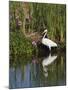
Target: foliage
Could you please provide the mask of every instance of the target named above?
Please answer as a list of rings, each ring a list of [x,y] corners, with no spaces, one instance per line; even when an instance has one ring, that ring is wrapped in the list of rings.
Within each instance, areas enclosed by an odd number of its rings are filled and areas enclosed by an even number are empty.
[[[66,5],[62,4],[52,4],[38,3],[34,3],[20,2],[16,2],[10,1],[9,4],[9,12],[10,28],[10,54],[16,54],[29,53],[31,54],[34,47],[32,47],[32,45],[30,41],[31,40],[28,40],[25,36],[26,33],[35,32],[41,33],[43,32],[45,27],[48,29],[48,36],[50,39],[55,41],[56,43],[57,41],[57,44],[61,43],[60,46],[60,47],[64,47],[66,42],[66,35],[65,37],[66,29]],[[21,25],[19,25],[19,24],[21,20]]]
[[[19,54],[27,54],[31,55],[33,50],[32,44],[31,43],[29,39],[26,39],[24,35],[19,31],[20,32],[10,32],[10,52],[11,56],[13,53],[14,55]]]
[[[46,27],[48,30],[49,38],[54,40],[58,42],[58,41],[63,42],[64,42],[66,38],[65,39],[66,27],[66,15],[65,17],[66,13],[66,6],[62,4],[48,4],[38,3],[34,3],[33,6],[33,17],[34,23],[33,27],[34,25],[33,29],[34,27],[36,31],[43,32],[44,28]]]
[[[49,36],[49,38],[62,42],[64,42],[66,38],[65,34],[66,32],[66,5],[62,4],[53,4],[37,3],[30,3],[16,2],[12,2],[11,0],[10,4],[10,8],[9,6],[10,12],[10,29],[15,30],[16,28],[16,23],[15,25],[16,21],[16,16],[19,16],[19,19],[22,23],[22,28],[24,33],[24,29],[27,31],[25,27],[24,28],[23,30],[23,23],[25,26],[26,24],[29,29],[31,29],[28,31],[32,31],[43,32],[44,28],[47,27]],[[27,24],[26,19],[27,17],[28,19],[28,25]],[[22,8],[27,7],[24,9]]]

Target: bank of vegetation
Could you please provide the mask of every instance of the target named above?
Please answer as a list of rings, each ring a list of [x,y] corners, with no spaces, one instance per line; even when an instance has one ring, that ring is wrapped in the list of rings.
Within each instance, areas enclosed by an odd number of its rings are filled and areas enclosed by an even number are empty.
[[[11,1],[9,3],[9,19],[10,29],[9,27],[10,31],[9,29],[10,37],[10,54],[21,54],[23,53],[28,54],[32,54],[32,53],[34,49],[34,47],[32,45],[32,39],[31,41],[32,36],[31,36],[28,38],[27,36],[31,34],[36,32],[39,33],[40,36],[42,32],[43,32],[45,27],[48,29],[48,38],[49,38],[57,43],[61,48],[65,48],[66,42],[66,33],[65,35],[66,31],[66,5],[60,4],[51,4],[35,3],[19,2],[13,1],[15,2]],[[35,36],[36,38],[36,35]]]

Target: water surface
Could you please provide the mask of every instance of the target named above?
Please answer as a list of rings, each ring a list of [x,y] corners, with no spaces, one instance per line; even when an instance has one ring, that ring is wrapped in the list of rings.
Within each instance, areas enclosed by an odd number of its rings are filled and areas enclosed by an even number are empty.
[[[24,88],[39,87],[54,86],[61,86],[66,84],[66,62],[65,53],[60,54],[62,53],[60,53],[51,55],[53,54],[49,53],[48,55],[40,56],[39,57],[35,55],[36,56],[28,57],[24,57],[23,54],[21,58],[19,55],[19,57],[14,59],[12,58],[10,62],[9,77],[9,88]]]

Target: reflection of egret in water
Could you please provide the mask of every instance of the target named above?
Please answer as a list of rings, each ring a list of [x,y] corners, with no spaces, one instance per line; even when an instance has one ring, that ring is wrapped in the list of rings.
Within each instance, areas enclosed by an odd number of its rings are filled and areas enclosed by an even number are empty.
[[[56,61],[57,55],[55,55],[51,56],[51,52],[48,57],[44,58],[42,62],[43,69],[45,73],[45,75],[44,73],[45,77],[48,77],[48,70],[47,66],[51,64],[53,62],[54,62],[55,59]]]

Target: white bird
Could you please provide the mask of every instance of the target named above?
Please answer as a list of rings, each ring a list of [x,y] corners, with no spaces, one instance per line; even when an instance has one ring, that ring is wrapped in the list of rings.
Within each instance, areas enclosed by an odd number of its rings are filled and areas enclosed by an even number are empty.
[[[51,51],[51,47],[57,47],[57,44],[51,40],[46,37],[47,35],[47,28],[46,31],[45,29],[43,33],[45,33],[42,39],[42,44],[47,46],[47,48],[48,46],[50,51]]]

